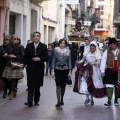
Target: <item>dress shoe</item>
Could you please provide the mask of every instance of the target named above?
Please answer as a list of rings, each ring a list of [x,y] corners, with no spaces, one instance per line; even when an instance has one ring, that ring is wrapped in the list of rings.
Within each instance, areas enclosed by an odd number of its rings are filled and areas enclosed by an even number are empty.
[[[33,104],[36,106],[39,106],[39,103],[37,102]]]
[[[3,96],[3,98],[6,98],[7,97],[7,93],[4,93]]]
[[[119,106],[119,103],[117,102],[114,103],[115,106]]]
[[[33,105],[32,102],[27,103],[29,102],[25,102],[24,105],[26,105],[30,107],[34,106]]]
[[[108,102],[103,105],[110,107],[108,106],[111,106],[111,101],[108,101]]]
[[[90,100],[91,105],[94,105],[94,101],[92,100]]]
[[[58,103],[55,105],[57,109],[58,108],[60,107],[60,103]]]
[[[64,102],[61,102],[60,105],[64,105]]]

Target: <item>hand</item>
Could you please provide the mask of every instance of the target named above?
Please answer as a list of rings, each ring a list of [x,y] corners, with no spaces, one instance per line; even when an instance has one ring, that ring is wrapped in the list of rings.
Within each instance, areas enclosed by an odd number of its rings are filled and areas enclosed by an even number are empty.
[[[8,55],[9,58],[12,58],[12,55]]]
[[[25,68],[27,68],[27,65],[25,65]]]
[[[71,71],[70,69],[68,76],[69,77],[71,77]]]
[[[105,75],[104,71],[102,74],[101,72],[101,76],[104,77]]]
[[[91,62],[90,65],[93,66],[94,64],[95,63]]]
[[[20,64],[22,68],[23,66],[24,68],[24,64]]]
[[[16,56],[12,54],[12,58],[16,58]]]
[[[52,73],[52,77],[56,76],[55,75],[54,70],[53,68],[51,72]]]
[[[76,62],[79,64],[80,64],[83,62],[81,61]]]
[[[12,54],[8,55],[10,58],[16,58],[16,56]]]
[[[8,56],[7,52],[6,54],[5,52],[4,57]]]
[[[33,57],[32,60],[35,61],[40,61],[40,58],[38,57]]]

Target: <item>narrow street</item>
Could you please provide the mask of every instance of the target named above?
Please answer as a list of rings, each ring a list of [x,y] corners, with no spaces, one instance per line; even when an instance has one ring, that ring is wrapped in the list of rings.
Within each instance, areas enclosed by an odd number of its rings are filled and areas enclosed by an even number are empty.
[[[26,81],[25,77],[24,79],[18,86],[18,94],[16,98],[17,99],[11,100],[10,101],[8,97],[5,99],[2,98],[2,91],[0,94],[0,120],[91,120],[120,120],[120,107],[116,107],[114,106],[110,107],[106,107],[104,106],[104,102],[106,102],[107,98],[100,99],[96,99],[94,100],[95,104],[94,106],[85,106],[84,104],[85,96],[77,94],[73,92],[73,85],[69,86],[66,87],[66,92],[64,101],[65,105],[59,109],[56,109],[55,107],[56,101],[55,84],[54,79],[50,76],[45,76],[44,82],[44,86],[41,89],[41,93],[40,106],[26,107],[24,104],[24,102],[26,102],[27,95],[26,86]],[[74,80],[74,73],[72,76],[72,80]]]

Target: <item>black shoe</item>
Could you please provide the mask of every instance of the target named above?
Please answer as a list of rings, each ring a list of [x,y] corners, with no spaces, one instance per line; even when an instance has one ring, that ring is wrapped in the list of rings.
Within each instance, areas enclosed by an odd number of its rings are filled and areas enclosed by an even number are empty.
[[[60,103],[58,103],[55,105],[57,109],[58,108],[60,107]]]
[[[28,88],[25,90],[28,91]]]
[[[37,102],[33,104],[36,106],[39,106],[39,103]]]
[[[90,100],[91,105],[94,105],[94,101],[92,100]]]
[[[3,96],[3,98],[6,98],[7,97],[7,93],[4,93]]]
[[[27,103],[29,102],[25,102],[24,105],[26,105],[30,107],[34,106],[33,105],[31,102]]]
[[[118,102],[114,102],[114,104],[115,106],[119,106],[119,103]]]
[[[103,105],[107,106],[111,106],[111,102],[109,100],[108,102]]]
[[[28,102],[25,102],[24,105],[28,105]]]
[[[60,105],[64,105],[64,102],[61,102]]]

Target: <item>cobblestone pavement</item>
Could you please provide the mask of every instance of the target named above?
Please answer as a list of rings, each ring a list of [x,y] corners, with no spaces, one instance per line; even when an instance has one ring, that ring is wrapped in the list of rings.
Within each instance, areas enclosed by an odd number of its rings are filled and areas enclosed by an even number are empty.
[[[9,100],[8,97],[5,99],[2,98],[2,91],[0,94],[0,120],[120,120],[120,107],[116,107],[113,105],[110,107],[106,107],[103,105],[105,101],[106,103],[107,98],[99,99],[94,99],[95,105],[93,106],[89,106],[91,105],[85,106],[84,103],[85,97],[84,95],[80,95],[73,92],[73,85],[69,86],[66,87],[66,91],[64,101],[65,105],[62,107],[58,109],[55,108],[56,101],[57,101],[56,97],[55,88],[55,84],[54,79],[50,76],[45,76],[44,83],[44,85],[41,89],[41,93],[40,106],[34,106],[30,108],[25,106],[24,103],[25,102],[26,102],[27,95],[26,86],[26,81],[24,77],[24,79],[18,86],[18,93],[17,97],[13,100]],[[74,80],[74,75],[73,73],[72,79]]]

